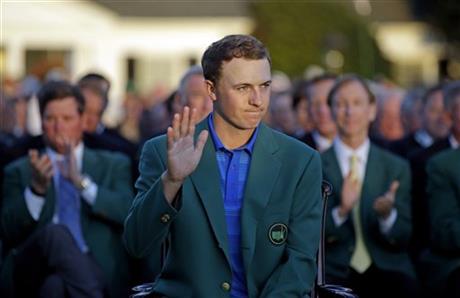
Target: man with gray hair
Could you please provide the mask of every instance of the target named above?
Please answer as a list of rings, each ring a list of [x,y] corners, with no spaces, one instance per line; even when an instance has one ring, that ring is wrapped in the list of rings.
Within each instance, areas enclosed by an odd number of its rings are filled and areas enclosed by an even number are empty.
[[[198,118],[200,120],[204,119],[212,110],[212,102],[206,90],[202,67],[198,65],[194,65],[188,69],[182,77],[176,94],[173,100],[172,108],[173,112],[172,115],[181,111],[184,106],[188,106],[197,110]]]

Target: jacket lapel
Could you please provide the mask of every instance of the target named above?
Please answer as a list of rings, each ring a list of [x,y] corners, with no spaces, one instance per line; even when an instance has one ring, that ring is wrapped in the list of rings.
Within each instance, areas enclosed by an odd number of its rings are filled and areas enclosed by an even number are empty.
[[[210,135],[209,135],[205,145],[201,159],[197,167],[190,177],[191,181],[198,193],[204,207],[206,213],[219,245],[219,246],[223,251],[229,263],[230,261],[228,250],[228,244],[226,222],[222,194],[220,187],[220,175],[217,164],[214,145]],[[195,137],[197,137],[201,131],[205,129],[208,130],[207,121],[206,119],[197,125]]]
[[[281,163],[276,157],[275,153],[278,149],[278,145],[274,139],[271,129],[262,124],[260,126],[256,142],[254,146],[248,177],[245,188],[241,218],[241,244],[244,264],[246,272],[249,270],[251,261],[253,257],[255,247],[257,226],[259,220],[264,214],[265,209],[268,203],[270,196],[279,174]]]
[[[381,179],[376,169],[381,169],[380,162],[378,156],[378,152],[372,143],[369,150],[369,154],[366,166],[365,175],[364,180],[362,185],[361,198],[360,202],[361,204],[361,217],[363,218],[362,222],[368,222],[366,217],[372,213],[365,210],[372,210],[372,205],[375,199],[372,194],[377,189],[379,189]]]

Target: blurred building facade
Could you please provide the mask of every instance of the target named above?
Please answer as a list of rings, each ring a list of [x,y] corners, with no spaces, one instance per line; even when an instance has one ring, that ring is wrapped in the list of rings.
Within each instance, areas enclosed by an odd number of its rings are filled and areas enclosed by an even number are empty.
[[[109,1],[23,1],[19,2],[9,1],[2,3],[2,34],[0,46],[0,56],[2,77],[20,79],[31,73],[40,80],[64,77],[73,80],[90,71],[100,72],[108,77],[112,82],[111,101],[108,112],[108,123],[116,119],[116,111],[120,108],[122,96],[127,88],[136,88],[137,92],[146,93],[154,86],[162,86],[167,89],[175,87],[183,72],[192,64],[199,63],[203,52],[210,43],[225,35],[233,33],[250,33],[252,29],[252,22],[245,12],[245,6],[224,1],[217,5],[194,4],[192,0],[171,3],[151,1],[137,2],[133,6],[131,2]]]

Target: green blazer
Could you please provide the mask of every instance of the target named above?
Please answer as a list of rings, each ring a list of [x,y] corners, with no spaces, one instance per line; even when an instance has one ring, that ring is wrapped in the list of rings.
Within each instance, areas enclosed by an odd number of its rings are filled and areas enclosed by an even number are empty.
[[[128,285],[129,278],[128,257],[122,242],[122,233],[123,223],[127,215],[133,199],[132,189],[130,183],[131,179],[130,164],[129,160],[120,154],[92,150],[85,147],[83,155],[82,172],[90,176],[98,186],[97,196],[94,205],[90,206],[82,199],[81,220],[83,234],[92,254],[101,267],[103,271],[111,293],[111,297],[126,297],[126,291],[122,292]],[[54,181],[46,193],[46,201],[38,221],[33,220],[27,208],[24,197],[24,190],[30,184],[31,174],[28,158],[22,158],[8,166],[5,170],[1,216],[1,230],[3,239],[12,250],[26,240],[29,235],[38,229],[52,222],[52,218],[55,212],[55,192]],[[11,273],[11,252],[2,274],[6,279]]]
[[[360,208],[364,240],[374,265],[383,270],[396,271],[404,273],[412,277],[415,275],[407,250],[411,232],[410,200],[410,173],[409,164],[398,157],[371,144],[361,191]],[[351,214],[341,226],[337,227],[332,219],[332,210],[340,204],[341,200],[340,196],[343,180],[334,148],[333,146],[322,154],[323,170],[324,179],[329,181],[333,187],[333,193],[328,201],[328,214],[326,222],[326,244],[325,248],[326,274],[339,278],[347,278],[349,271],[349,266],[355,243],[355,234]],[[397,219],[388,234],[381,234],[379,226],[378,217],[373,208],[374,200],[385,193],[393,180],[399,181],[400,185],[396,194],[395,205],[397,212]]]
[[[424,273],[427,273],[424,279],[430,286],[441,290],[449,274],[454,270],[460,267],[460,149],[444,151],[430,159],[427,165],[428,180],[427,189],[431,237],[430,245],[431,250],[421,257],[424,264]]]
[[[316,256],[319,240],[321,201],[321,168],[319,155],[315,151],[296,140],[273,130],[261,123],[255,144],[246,185],[241,218],[241,247],[249,297],[301,297],[310,292],[316,276]],[[179,205],[176,210],[168,204],[164,196],[160,175],[166,170],[166,137],[162,136],[147,142],[143,149],[139,168],[141,173],[136,185],[138,192],[125,224],[124,238],[129,252],[138,257],[146,256],[170,235],[170,249],[162,272],[156,282],[156,290],[168,297],[191,297],[208,298],[229,297],[228,284],[232,279],[224,207],[214,146],[210,136],[205,145],[203,155],[196,170],[185,181],[180,193]],[[276,238],[276,234],[270,233],[270,227],[284,223],[288,228],[286,242],[273,244],[269,237]],[[208,128],[206,120],[197,125],[196,134]]]

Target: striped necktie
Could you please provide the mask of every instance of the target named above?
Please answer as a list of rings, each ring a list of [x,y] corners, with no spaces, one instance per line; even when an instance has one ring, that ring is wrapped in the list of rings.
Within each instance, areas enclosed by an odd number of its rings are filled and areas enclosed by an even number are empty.
[[[59,173],[59,185],[58,192],[59,190],[58,205],[58,212],[59,222],[67,227],[75,240],[78,246],[82,252],[87,252],[87,247],[83,235],[81,227],[80,216],[80,211],[81,205],[79,194],[77,190],[73,184]]]

